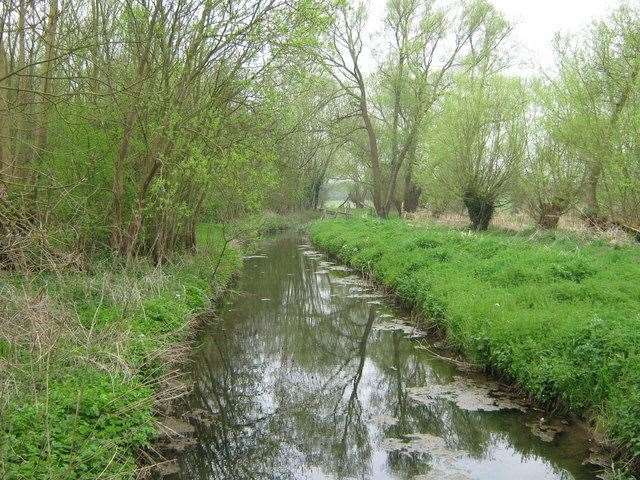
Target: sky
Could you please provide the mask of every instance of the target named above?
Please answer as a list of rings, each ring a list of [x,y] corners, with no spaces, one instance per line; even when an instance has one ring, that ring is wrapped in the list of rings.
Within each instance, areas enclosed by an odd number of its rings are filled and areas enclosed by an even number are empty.
[[[556,32],[567,34],[579,34],[595,20],[604,18],[620,4],[622,0],[490,0],[514,26],[512,40],[515,44],[514,55],[516,64],[514,68],[518,73],[533,74],[541,69],[548,71],[554,67],[553,39]],[[382,30],[387,0],[368,0],[369,22],[367,29],[369,34]],[[370,57],[366,62],[374,63]]]

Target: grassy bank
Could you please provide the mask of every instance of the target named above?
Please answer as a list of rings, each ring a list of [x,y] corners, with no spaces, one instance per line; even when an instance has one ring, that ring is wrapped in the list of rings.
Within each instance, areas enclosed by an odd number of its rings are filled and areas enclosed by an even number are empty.
[[[134,479],[139,448],[150,443],[155,433],[154,406],[178,393],[181,387],[172,371],[180,357],[189,354],[185,345],[190,320],[220,294],[241,265],[240,250],[229,241],[227,229],[207,225],[198,232],[198,253],[179,256],[159,268],[143,260],[135,260],[127,266],[114,264],[112,259],[92,262],[90,269],[75,273],[41,274],[29,277],[4,275],[0,287],[1,302],[0,347],[0,479]]]
[[[522,236],[493,233],[476,234],[439,227],[415,228],[401,221],[381,221],[372,219],[322,221],[312,225],[311,233],[314,243],[352,265],[370,273],[408,302],[436,321],[446,332],[451,343],[476,363],[509,377],[541,402],[556,402],[591,419],[620,449],[637,458],[640,454],[640,249],[633,247],[613,248],[601,242],[582,243],[575,240],[549,238],[534,243]]]

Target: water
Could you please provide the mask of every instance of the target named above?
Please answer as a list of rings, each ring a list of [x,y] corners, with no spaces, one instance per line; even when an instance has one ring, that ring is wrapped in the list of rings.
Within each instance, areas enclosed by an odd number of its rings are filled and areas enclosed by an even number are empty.
[[[579,430],[571,427],[548,444],[534,435],[528,424],[538,423],[543,413],[499,408],[514,405],[511,399],[496,400],[485,391],[495,386],[422,349],[416,330],[406,325],[396,330],[397,320],[407,319],[384,298],[378,295],[350,273],[325,263],[329,259],[310,253],[300,237],[282,237],[264,246],[263,257],[248,258],[237,292],[205,331],[195,355],[193,370],[196,387],[189,401],[191,409],[209,420],[196,424],[196,445],[182,453],[178,460],[181,471],[175,479],[270,479],[465,480],[512,480],[595,479],[594,472],[581,464],[589,452]]]

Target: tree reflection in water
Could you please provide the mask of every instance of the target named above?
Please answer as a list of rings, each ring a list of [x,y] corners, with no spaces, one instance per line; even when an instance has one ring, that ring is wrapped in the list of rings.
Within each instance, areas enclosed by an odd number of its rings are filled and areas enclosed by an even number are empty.
[[[366,298],[354,298],[352,285],[340,280],[347,273],[318,274],[318,260],[304,255],[297,238],[285,237],[266,247],[267,258],[249,259],[237,293],[201,336],[201,344],[194,356],[193,371],[196,386],[189,400],[191,409],[202,409],[215,416],[213,423],[197,425],[197,445],[180,456],[180,479],[319,479],[409,479],[429,473],[435,465],[472,471],[472,478],[503,479],[592,479],[594,475],[579,464],[586,451],[585,443],[565,438],[551,446],[534,438],[524,425],[527,417],[515,412],[466,412],[445,400],[426,406],[410,400],[407,388],[450,381],[457,373],[452,367],[415,349],[402,332],[375,329],[381,313],[401,314],[389,307],[370,304]],[[439,437],[452,452],[462,452],[450,466],[440,450],[412,451],[383,449],[384,438],[404,439],[415,432]]]

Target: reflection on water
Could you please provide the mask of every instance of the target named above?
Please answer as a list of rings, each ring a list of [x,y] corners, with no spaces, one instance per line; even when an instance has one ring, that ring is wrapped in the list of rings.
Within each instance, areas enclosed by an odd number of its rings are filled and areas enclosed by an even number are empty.
[[[416,347],[411,329],[393,330],[389,328],[390,315],[397,318],[402,314],[380,301],[347,272],[333,269],[323,258],[305,251],[299,238],[284,237],[265,246],[264,257],[248,258],[238,292],[204,334],[192,369],[197,385],[190,401],[192,409],[203,409],[214,415],[214,421],[197,426],[197,445],[181,454],[179,479],[307,479],[312,480],[335,479],[492,479],[594,479],[593,473],[580,465],[586,455],[585,444],[567,432],[550,444],[537,439],[525,425],[532,417],[517,411],[464,411],[447,398],[427,403],[414,401],[408,393],[411,388],[451,382],[461,372]]]

